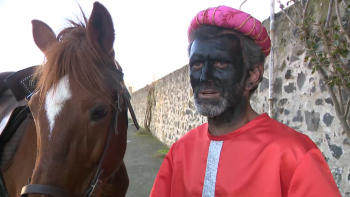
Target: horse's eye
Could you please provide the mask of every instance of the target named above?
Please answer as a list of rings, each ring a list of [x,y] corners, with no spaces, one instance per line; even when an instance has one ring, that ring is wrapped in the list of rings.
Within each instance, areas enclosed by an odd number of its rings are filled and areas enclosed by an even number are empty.
[[[99,107],[95,109],[92,114],[92,117],[91,117],[93,121],[97,121],[103,119],[107,114],[107,109],[106,111],[105,107]]]

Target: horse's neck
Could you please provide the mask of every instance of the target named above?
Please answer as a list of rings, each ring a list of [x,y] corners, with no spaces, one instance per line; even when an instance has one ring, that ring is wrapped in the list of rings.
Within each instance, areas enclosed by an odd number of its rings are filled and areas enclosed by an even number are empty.
[[[35,164],[36,158],[37,146],[37,142],[35,126],[33,119],[30,119],[25,132],[22,137],[21,141],[18,146],[17,150],[13,158],[12,163],[8,169],[4,173],[3,171],[3,176],[8,193],[10,197],[20,196],[21,188],[28,184],[28,180],[32,175]]]

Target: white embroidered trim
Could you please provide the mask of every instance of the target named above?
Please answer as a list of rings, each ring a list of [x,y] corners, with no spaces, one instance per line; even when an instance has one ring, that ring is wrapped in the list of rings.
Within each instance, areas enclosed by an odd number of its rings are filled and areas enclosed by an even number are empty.
[[[206,170],[204,182],[203,191],[202,197],[214,197],[215,195],[215,191],[216,179],[218,167],[223,141],[211,141],[210,144],[208,154]]]

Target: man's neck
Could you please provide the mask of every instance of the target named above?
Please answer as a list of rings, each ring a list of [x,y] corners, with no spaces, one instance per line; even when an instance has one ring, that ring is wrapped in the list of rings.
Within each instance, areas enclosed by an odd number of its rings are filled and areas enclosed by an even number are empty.
[[[249,122],[259,116],[251,107],[249,101],[245,100],[243,100],[234,108],[230,108],[218,116],[214,117],[208,117],[209,132],[213,135],[218,136],[225,135],[229,133],[233,132],[236,130]]]

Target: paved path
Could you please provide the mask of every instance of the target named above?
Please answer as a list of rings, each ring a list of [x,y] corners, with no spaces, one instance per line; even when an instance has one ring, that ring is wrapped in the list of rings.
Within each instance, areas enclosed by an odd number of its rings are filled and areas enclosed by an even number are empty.
[[[141,128],[138,132],[133,124],[129,124],[128,135],[128,140],[126,154],[124,158],[130,181],[128,191],[126,197],[149,197],[154,181],[163,159],[164,155],[157,153],[158,150],[163,150],[168,148],[154,137]]]

